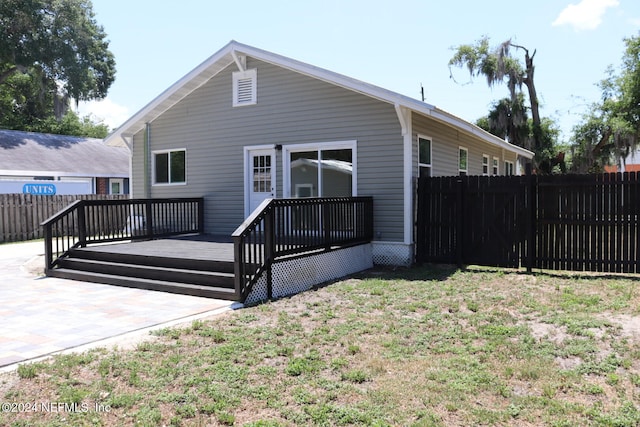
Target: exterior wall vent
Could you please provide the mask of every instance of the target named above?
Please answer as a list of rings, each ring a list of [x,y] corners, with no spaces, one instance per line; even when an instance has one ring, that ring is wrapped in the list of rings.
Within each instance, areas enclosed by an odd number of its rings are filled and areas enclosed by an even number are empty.
[[[233,107],[248,105],[253,105],[257,103],[257,69],[251,69],[244,71],[238,71],[233,73]]]

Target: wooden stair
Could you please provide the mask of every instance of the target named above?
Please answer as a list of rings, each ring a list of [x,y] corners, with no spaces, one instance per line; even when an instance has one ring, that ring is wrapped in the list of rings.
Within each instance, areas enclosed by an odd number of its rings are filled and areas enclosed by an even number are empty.
[[[234,282],[234,263],[230,261],[220,261],[186,258],[141,255],[93,250],[89,248],[77,248],[69,251],[69,255],[61,259],[56,267],[47,271],[47,276],[121,286],[189,295],[230,300],[237,300]]]

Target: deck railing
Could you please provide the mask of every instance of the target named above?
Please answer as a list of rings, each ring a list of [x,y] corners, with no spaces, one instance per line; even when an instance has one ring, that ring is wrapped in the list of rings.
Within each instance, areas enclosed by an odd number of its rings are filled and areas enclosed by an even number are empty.
[[[344,197],[333,198],[266,199],[253,213],[233,234],[235,257],[235,269],[236,291],[241,301],[245,300],[260,277],[266,273],[267,298],[272,298],[272,286],[271,267],[274,262],[292,257],[313,255],[317,253],[369,242],[373,239],[373,199],[369,197]]]
[[[91,244],[142,239],[152,239],[157,237],[193,233],[202,233],[204,229],[204,198],[182,198],[180,199],[139,199],[117,200],[78,200],[45,221],[41,224],[44,229],[45,249],[45,269],[52,269],[61,257],[65,256],[70,249]]]

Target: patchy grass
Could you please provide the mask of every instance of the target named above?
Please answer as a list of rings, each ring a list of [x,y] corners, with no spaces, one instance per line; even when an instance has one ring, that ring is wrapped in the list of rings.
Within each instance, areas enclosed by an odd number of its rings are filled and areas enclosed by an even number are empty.
[[[377,270],[313,291],[179,327],[160,330],[134,350],[100,349],[81,354],[59,356],[47,362],[21,366],[17,372],[0,376],[0,401],[16,404],[30,402],[62,402],[63,411],[0,412],[0,426],[220,425],[272,426],[291,425],[405,425],[428,426],[474,425],[633,426],[640,424],[640,310],[639,278],[563,273],[528,275],[518,271],[474,268],[465,270],[429,266],[395,271]]]

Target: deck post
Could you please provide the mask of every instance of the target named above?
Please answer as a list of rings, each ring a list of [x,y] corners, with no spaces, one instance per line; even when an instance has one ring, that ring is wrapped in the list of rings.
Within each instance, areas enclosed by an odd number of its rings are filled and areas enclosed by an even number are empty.
[[[204,231],[204,223],[205,219],[204,214],[204,198],[200,198],[197,203],[198,211],[198,233],[203,235]]]
[[[265,224],[265,242],[264,240],[265,248],[264,247],[265,254],[266,270],[267,290],[267,299],[272,299],[273,292],[272,277],[272,267],[275,251],[275,222],[274,207],[272,206],[267,210],[264,218]]]
[[[244,256],[244,250],[243,252],[244,245],[241,236],[233,236],[234,246],[234,272],[235,292],[236,296],[239,300],[243,300],[248,296],[244,294],[245,269]]]
[[[323,231],[324,245],[326,250],[329,250],[331,247],[331,216],[330,201],[321,205],[322,207],[322,212],[321,216],[323,225]]]
[[[86,204],[83,200],[77,207],[78,223],[78,233],[79,243],[80,247],[86,247],[87,243],[86,242],[87,238],[86,215]]]
[[[53,267],[52,234],[52,223],[48,223],[44,225],[44,233],[45,255],[45,273]]]
[[[150,199],[145,199],[146,231],[147,236],[146,237],[150,239],[153,239],[153,232],[154,224],[153,226],[152,200]]]

